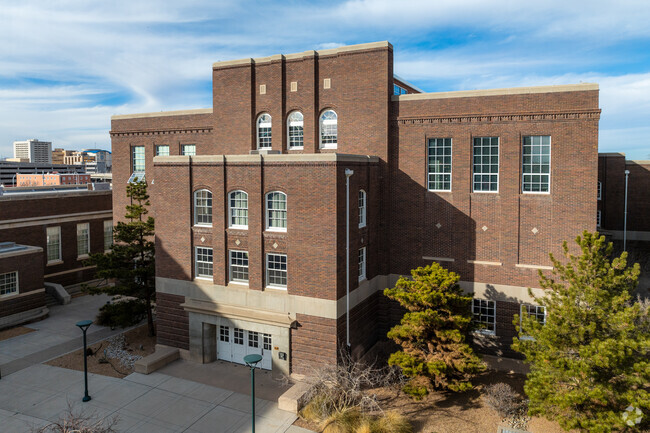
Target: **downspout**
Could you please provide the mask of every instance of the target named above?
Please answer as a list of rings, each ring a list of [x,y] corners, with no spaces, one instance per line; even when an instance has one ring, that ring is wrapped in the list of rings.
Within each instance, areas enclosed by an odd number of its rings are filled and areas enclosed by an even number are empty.
[[[630,172],[629,170],[625,170],[625,183],[624,216],[623,247],[623,251],[626,251],[627,227],[628,199],[628,179]]]
[[[351,347],[350,340],[350,277],[349,273],[350,259],[350,195],[350,178],[354,173],[354,171],[350,169],[345,169],[346,183],[346,341],[348,349]]]

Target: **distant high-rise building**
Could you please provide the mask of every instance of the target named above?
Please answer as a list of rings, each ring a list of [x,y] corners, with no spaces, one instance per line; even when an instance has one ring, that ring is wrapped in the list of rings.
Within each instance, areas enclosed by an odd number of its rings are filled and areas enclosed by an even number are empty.
[[[13,141],[14,153],[14,158],[28,159],[29,162],[51,164],[52,162],[52,143],[48,142],[40,141],[36,139],[32,139],[24,141]]]

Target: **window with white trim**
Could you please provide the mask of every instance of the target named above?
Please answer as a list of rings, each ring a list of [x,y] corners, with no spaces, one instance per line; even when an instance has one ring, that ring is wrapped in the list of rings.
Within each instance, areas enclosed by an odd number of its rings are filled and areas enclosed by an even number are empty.
[[[304,118],[301,112],[295,111],[289,115],[287,123],[288,149],[302,149],[304,144],[303,128],[304,122]]]
[[[337,122],[337,115],[335,111],[331,110],[326,110],[321,114],[319,124],[320,134],[319,132],[320,142],[320,148],[327,149],[337,149],[337,137],[338,133]]]
[[[266,350],[271,350],[272,348],[272,338],[271,334],[268,334],[264,333],[263,336],[263,349]]]
[[[287,195],[279,191],[268,192],[266,196],[267,224],[267,230],[278,231],[286,231],[287,227]]]
[[[287,288],[287,256],[283,254],[271,254],[267,254],[266,267],[266,285],[270,287],[274,287]]]
[[[104,250],[109,250],[112,248],[113,244],[113,221],[111,220],[106,220],[103,222],[104,226]]]
[[[181,155],[191,156],[195,156],[196,154],[196,145],[192,144],[188,144],[186,145],[182,145],[181,148]]]
[[[18,271],[0,274],[0,297],[10,296],[18,293]]]
[[[473,192],[498,192],[499,176],[499,137],[475,137],[473,140]]]
[[[452,155],[452,138],[430,138],[428,141],[428,191],[451,191]]]
[[[195,270],[196,278],[203,278],[212,279],[213,273],[213,249],[204,247],[195,247]]]
[[[526,136],[523,138],[522,183],[522,189],[523,193],[550,193],[550,168],[551,146],[551,136]]]
[[[169,145],[156,145],[155,148],[156,156],[168,156],[170,155],[169,150],[170,149]]]
[[[259,333],[254,331],[248,331],[248,345],[249,347],[258,348],[259,346]]]
[[[145,171],[145,150],[144,146],[134,146],[131,148],[132,152],[132,172],[137,173]]]
[[[220,325],[219,339],[223,342],[229,342],[230,340],[230,330],[228,326]]]
[[[78,257],[83,257],[88,255],[90,251],[89,225],[90,223],[81,223],[77,225],[77,252]]]
[[[204,189],[194,192],[194,225],[204,225],[208,226],[212,225],[212,194],[209,190]]]
[[[358,254],[358,279],[360,282],[366,279],[366,247],[363,247],[359,249]]]
[[[229,281],[235,282],[248,283],[249,279],[249,261],[248,252],[243,251],[229,250]]]
[[[491,334],[495,334],[496,310],[496,303],[492,300],[475,299],[473,299],[472,310],[474,322],[479,325],[478,331],[481,332]]]
[[[244,330],[239,328],[234,328],[234,337],[233,339],[235,344],[242,345],[244,344]]]
[[[601,210],[597,210],[597,216],[596,227],[601,227]]]
[[[61,227],[57,226],[58,227],[47,227],[46,231],[47,241],[47,262],[49,263],[63,260],[62,259],[61,246]]]
[[[258,117],[257,122],[257,149],[272,149],[272,120],[271,116],[267,113],[263,113]]]
[[[359,228],[365,227],[366,225],[366,206],[367,202],[366,197],[367,197],[366,192],[362,189],[360,190],[359,191],[358,197],[359,217]]]
[[[598,180],[597,187],[597,200],[602,200],[602,183],[599,181]]]
[[[520,309],[520,313],[519,317],[520,327],[519,327],[521,335],[520,338],[523,339],[531,339],[531,337],[524,334],[522,325],[523,323],[522,317],[526,314],[537,320],[541,325],[545,325],[546,321],[546,307],[542,306],[535,305],[521,304]]]
[[[229,227],[243,229],[248,229],[248,194],[240,190],[229,192]]]

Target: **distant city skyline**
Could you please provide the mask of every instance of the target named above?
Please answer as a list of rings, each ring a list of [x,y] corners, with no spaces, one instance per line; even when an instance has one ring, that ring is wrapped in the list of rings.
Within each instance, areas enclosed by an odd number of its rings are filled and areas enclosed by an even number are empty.
[[[513,2],[509,0],[405,1],[398,4],[385,0],[365,0],[301,2],[189,1],[177,4],[163,4],[159,2],[118,0],[106,3],[71,1],[60,4],[43,1],[4,5],[0,13],[2,19],[0,53],[0,158],[13,156],[12,142],[34,138],[52,142],[52,147],[69,149],[96,148],[110,150],[110,116],[116,114],[212,107],[211,66],[214,61],[273,55],[388,39],[395,48],[395,73],[427,92],[597,82],[600,86],[600,152],[624,152],[628,159],[650,159],[650,39],[650,3],[638,1]]]

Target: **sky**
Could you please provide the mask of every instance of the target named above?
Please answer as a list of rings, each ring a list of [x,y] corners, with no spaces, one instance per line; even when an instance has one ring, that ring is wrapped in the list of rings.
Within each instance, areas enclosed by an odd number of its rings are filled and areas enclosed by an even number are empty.
[[[213,62],[387,40],[394,46],[394,73],[428,92],[596,82],[600,85],[600,152],[624,152],[628,159],[650,159],[650,2],[646,0],[562,0],[523,1],[519,0],[436,0],[261,1],[199,0],[170,1],[106,0],[0,1],[0,157],[13,157],[12,141],[33,138],[53,142],[53,146],[69,149],[110,148],[110,115],[211,107],[211,66]]]

